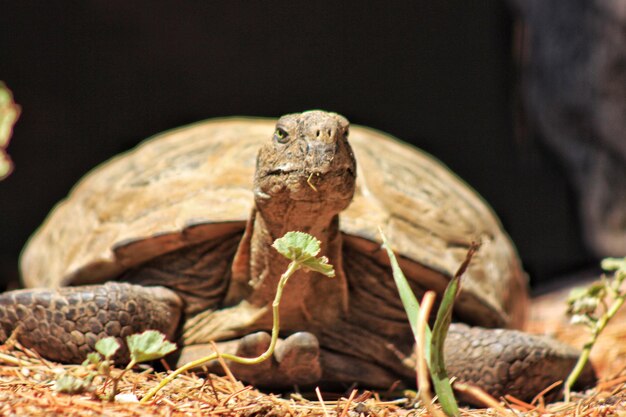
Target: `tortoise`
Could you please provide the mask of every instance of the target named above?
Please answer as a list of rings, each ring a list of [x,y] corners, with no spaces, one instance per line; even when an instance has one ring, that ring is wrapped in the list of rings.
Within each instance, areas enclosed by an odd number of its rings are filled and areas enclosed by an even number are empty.
[[[58,204],[26,246],[20,262],[25,288],[0,295],[0,340],[5,340],[19,323],[24,331],[17,332],[20,342],[53,361],[80,362],[102,336],[122,337],[148,329],[158,329],[180,345],[179,364],[212,352],[211,340],[223,351],[251,356],[264,351],[270,342],[271,306],[277,281],[289,262],[270,247],[273,240],[292,230],[310,233],[321,241],[322,251],[338,273],[332,280],[313,272],[299,271],[286,286],[281,307],[281,339],[273,358],[256,366],[233,366],[233,373],[244,381],[272,389],[316,385],[339,388],[353,384],[384,389],[398,381],[414,385],[413,336],[396,290],[386,254],[381,247],[379,227],[385,232],[416,294],[431,288],[440,294],[464,258],[473,239],[483,243],[465,277],[455,309],[455,317],[446,344],[447,365],[452,376],[479,385],[495,396],[509,393],[525,400],[566,374],[579,352],[556,341],[511,330],[522,326],[528,297],[526,277],[513,245],[492,210],[477,193],[433,157],[377,130],[349,124],[342,115],[316,110],[271,119],[231,118],[211,120],[166,132],[103,164],[80,181],[65,200]]]

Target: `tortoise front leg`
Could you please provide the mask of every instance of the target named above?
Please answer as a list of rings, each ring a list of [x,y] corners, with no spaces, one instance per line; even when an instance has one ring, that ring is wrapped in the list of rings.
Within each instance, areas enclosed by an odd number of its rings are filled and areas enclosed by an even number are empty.
[[[164,287],[148,287],[118,282],[111,282],[103,285],[78,286],[55,289],[34,289],[18,290],[0,294],[0,341],[4,342],[17,328],[17,339],[23,345],[34,350],[47,359],[70,363],[78,363],[85,359],[87,354],[94,351],[95,343],[101,338],[112,336],[122,339],[131,334],[153,329],[162,332],[170,339],[174,338],[182,312],[182,301],[176,293]],[[125,347],[117,356],[117,360],[128,360]]]
[[[558,381],[564,381],[573,368],[580,354],[578,350],[554,339],[548,337],[528,334],[520,331],[505,329],[489,329],[474,327],[459,323],[452,323],[444,346],[446,364],[449,375],[478,386],[497,398],[506,394],[528,401],[545,388]],[[578,382],[579,387],[591,386],[595,381],[596,377],[593,368],[589,363]],[[561,391],[562,386],[552,392],[553,394]]]
[[[233,362],[229,363],[229,368],[237,378],[257,386],[274,390],[290,389],[294,386],[310,386],[319,385],[327,389],[345,390],[356,382],[364,386],[387,389],[398,380],[398,375],[370,361],[320,347],[318,338],[310,332],[297,332],[284,339],[279,339],[273,357],[257,365],[244,365]],[[270,335],[266,332],[256,332],[234,340],[215,343],[219,353],[235,354],[244,357],[257,357],[267,350],[270,343]],[[178,360],[178,367],[209,355],[215,351],[211,344],[198,344],[184,347]],[[206,364],[206,369],[211,373],[224,374],[217,360]]]

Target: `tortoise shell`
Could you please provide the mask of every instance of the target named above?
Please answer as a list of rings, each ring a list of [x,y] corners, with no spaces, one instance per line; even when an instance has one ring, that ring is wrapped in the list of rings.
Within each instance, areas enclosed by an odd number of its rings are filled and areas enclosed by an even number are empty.
[[[60,202],[29,241],[22,255],[21,266],[24,283],[29,287],[55,287],[112,281],[128,269],[168,252],[209,239],[243,230],[254,205],[252,186],[257,151],[263,142],[271,139],[276,119],[226,118],[205,121],[159,134],[96,168],[77,184],[66,199]],[[351,245],[382,263],[389,263],[382,249],[379,228],[386,234],[407,275],[417,277],[423,287],[441,291],[464,259],[471,241],[478,240],[483,244],[465,276],[455,312],[465,322],[487,326],[520,327],[527,301],[526,280],[514,247],[494,213],[476,192],[433,157],[380,131],[352,125],[349,139],[357,160],[357,187],[353,202],[339,217],[345,245]]]

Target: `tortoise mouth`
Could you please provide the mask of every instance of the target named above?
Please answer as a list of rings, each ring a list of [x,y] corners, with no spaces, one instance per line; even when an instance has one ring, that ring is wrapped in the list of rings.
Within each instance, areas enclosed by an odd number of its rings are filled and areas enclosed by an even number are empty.
[[[278,168],[271,170],[264,175],[268,176],[284,176],[306,178],[304,179],[310,180],[310,178],[322,176],[342,176],[355,177],[354,169],[351,167],[342,167],[344,168],[335,169],[331,171],[327,171],[322,169],[315,169],[311,170],[301,169],[286,169]]]
[[[257,195],[265,199],[280,197],[303,202],[323,202],[351,200],[355,191],[356,174],[353,167],[340,167],[328,171],[315,169],[311,170],[301,169],[284,169],[278,168],[270,170],[258,179]]]

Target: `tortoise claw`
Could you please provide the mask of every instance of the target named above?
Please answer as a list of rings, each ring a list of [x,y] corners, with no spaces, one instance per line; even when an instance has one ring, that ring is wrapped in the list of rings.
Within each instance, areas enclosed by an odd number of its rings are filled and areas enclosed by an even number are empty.
[[[255,365],[246,365],[230,361],[230,368],[234,375],[238,378],[254,385],[262,384],[273,373],[272,371],[275,366],[271,358]],[[270,335],[266,332],[261,331],[244,336],[239,340],[235,354],[241,357],[251,358],[258,357],[268,349],[270,345],[271,339]]]
[[[232,362],[231,369],[236,377],[254,385],[268,387],[276,389],[288,388],[294,385],[304,385],[316,382],[321,378],[320,352],[319,343],[316,336],[307,332],[300,332],[292,335],[283,340],[279,340],[273,357],[263,362],[253,365],[245,365]],[[237,356],[250,357],[255,357],[260,355],[268,349],[271,341],[270,335],[266,332],[257,332],[240,338],[236,352]]]
[[[275,353],[275,357],[278,363],[278,368],[280,373],[286,376],[291,385],[305,385],[312,384],[320,380],[322,373],[320,361],[320,347],[317,337],[311,333],[307,332],[298,332],[285,339],[278,347]]]
[[[300,332],[292,335],[283,340],[279,339],[273,356],[265,361],[252,365],[241,364],[233,361],[229,361],[229,367],[235,377],[253,385],[274,389],[286,389],[298,385],[306,385],[314,383],[321,379],[322,371],[320,360],[320,347],[317,337],[307,332]],[[269,348],[271,340],[270,333],[260,331],[245,336],[239,339],[217,343],[218,352],[229,353],[241,357],[251,358],[259,356]],[[185,346],[178,360],[179,365],[198,359],[209,354],[214,349],[209,344]],[[216,361],[207,365],[210,372],[222,373],[222,369]]]

